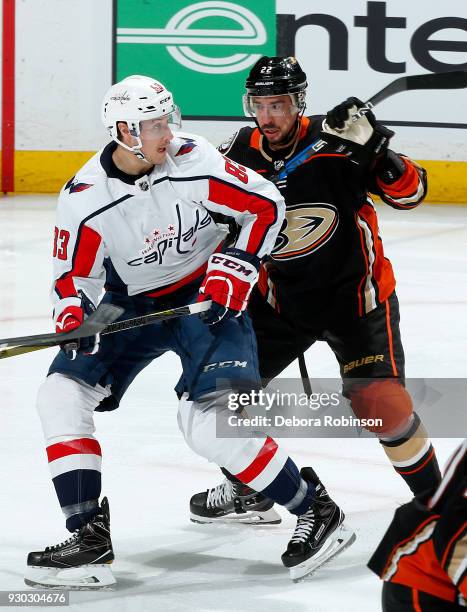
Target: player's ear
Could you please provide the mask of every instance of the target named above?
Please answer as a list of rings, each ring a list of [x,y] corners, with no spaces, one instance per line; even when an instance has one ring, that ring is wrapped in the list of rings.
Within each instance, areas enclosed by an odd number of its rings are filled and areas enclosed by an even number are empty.
[[[128,122],[120,121],[117,124],[117,134],[118,140],[127,145],[132,146],[134,145],[136,140],[130,131],[130,128],[127,123]]]
[[[128,126],[126,122],[117,122],[117,130],[118,138],[122,140],[123,135],[129,135],[129,130]]]

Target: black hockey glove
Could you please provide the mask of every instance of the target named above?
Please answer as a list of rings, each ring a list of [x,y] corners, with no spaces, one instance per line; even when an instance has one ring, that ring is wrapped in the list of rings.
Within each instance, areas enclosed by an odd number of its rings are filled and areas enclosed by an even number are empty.
[[[394,183],[402,177],[406,169],[405,163],[394,151],[387,149],[384,155],[380,156],[375,167],[375,172],[378,178],[384,183],[388,185]]]
[[[378,163],[381,158],[385,156],[390,139],[395,133],[376,121],[373,113],[365,108],[365,104],[356,97],[351,97],[346,100],[328,112],[322,126],[323,132],[333,135],[356,144],[357,147],[352,146],[351,159],[366,169],[372,170]]]
[[[326,113],[326,124],[332,129],[338,131],[344,131],[353,123],[352,118],[357,112],[360,109],[365,106],[361,100],[355,97],[350,97]],[[372,112],[368,111],[365,116],[370,126],[374,126],[376,122],[376,118]]]
[[[56,332],[59,333],[69,332],[79,327],[86,317],[97,309],[94,305],[84,293],[80,291],[81,302],[81,306],[69,306],[63,310],[56,321]],[[79,352],[88,356],[98,352],[100,335],[97,334],[93,336],[71,340],[60,345],[61,348],[69,359],[74,360]]]

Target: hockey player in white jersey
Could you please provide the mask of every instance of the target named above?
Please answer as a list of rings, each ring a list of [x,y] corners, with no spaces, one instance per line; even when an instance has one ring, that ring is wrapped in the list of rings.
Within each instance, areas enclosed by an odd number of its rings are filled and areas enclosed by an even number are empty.
[[[271,251],[284,217],[284,201],[274,186],[254,172],[225,158],[201,136],[171,131],[180,126],[180,115],[169,90],[150,77],[132,76],[112,86],[103,99],[103,121],[112,138],[63,188],[59,198],[55,231],[53,301],[57,332],[74,330],[95,307],[104,291],[103,301],[124,306],[126,319],[208,298],[213,304],[201,317],[191,316],[108,335],[82,339],[77,346],[63,345],[39,391],[37,403],[53,482],[71,537],[63,543],[29,554],[27,585],[75,588],[101,588],[115,583],[110,564],[114,558],[110,536],[109,504],[105,496],[101,501],[101,448],[94,434],[93,411],[114,410],[133,379],[149,363],[170,349],[179,355],[183,372],[176,389],[179,397],[178,423],[189,446],[197,453],[227,469],[239,479],[300,517],[320,494],[319,484],[306,472],[301,472],[276,442],[266,435],[252,438],[216,438],[216,423],[227,421],[229,392],[260,388],[255,338],[249,317],[244,313],[261,258]],[[335,549],[343,547],[348,537],[344,533],[343,514],[335,504],[324,529]],[[214,222],[217,214],[232,217],[241,228],[234,244],[227,243],[225,226]]]

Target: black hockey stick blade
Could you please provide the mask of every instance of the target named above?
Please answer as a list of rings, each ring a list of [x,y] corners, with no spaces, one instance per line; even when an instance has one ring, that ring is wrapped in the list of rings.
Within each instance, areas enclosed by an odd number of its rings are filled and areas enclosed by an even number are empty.
[[[101,304],[77,329],[64,333],[53,333],[25,336],[13,338],[0,339],[0,349],[6,349],[10,347],[18,347],[22,346],[37,347],[41,346],[46,347],[59,345],[66,341],[94,335],[103,331],[107,326],[115,321],[125,310],[121,307],[111,304]]]
[[[411,90],[438,89],[458,89],[467,87],[467,70],[455,70],[438,73],[428,73],[419,75],[403,76],[393,81],[369,99],[366,103],[374,106],[389,97],[398,93]]]

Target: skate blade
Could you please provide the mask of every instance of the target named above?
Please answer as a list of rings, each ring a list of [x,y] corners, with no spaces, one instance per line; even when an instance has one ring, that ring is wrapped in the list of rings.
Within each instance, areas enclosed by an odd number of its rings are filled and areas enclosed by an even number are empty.
[[[110,589],[117,583],[108,563],[97,565],[88,564],[79,567],[62,569],[30,566],[25,577],[24,581],[27,586],[51,589],[58,588],[66,590],[89,590]]]
[[[325,544],[318,554],[298,565],[289,569],[290,577],[296,584],[312,576],[316,570],[333,559],[344,551],[354,543],[356,539],[356,534],[351,530],[341,524],[329,538],[330,542]]]
[[[217,523],[236,525],[236,524],[259,525],[264,525],[281,524],[282,518],[274,508],[268,510],[263,512],[258,512],[252,511],[244,513],[234,513],[218,518],[206,517],[202,517],[192,513],[190,515],[190,520],[195,523],[202,524],[208,524]]]

